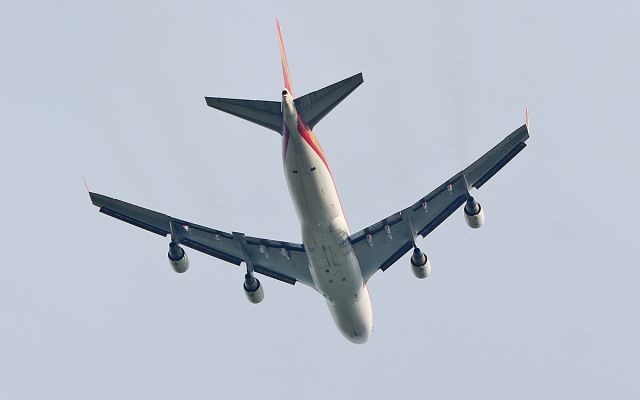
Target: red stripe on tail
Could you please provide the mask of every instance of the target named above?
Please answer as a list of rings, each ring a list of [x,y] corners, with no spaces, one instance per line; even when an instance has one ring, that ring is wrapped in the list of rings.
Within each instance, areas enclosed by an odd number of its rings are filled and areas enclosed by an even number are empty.
[[[278,20],[276,19],[279,41],[280,51],[282,67],[285,87],[294,98],[295,98],[290,72],[284,46],[281,29],[280,25]]]

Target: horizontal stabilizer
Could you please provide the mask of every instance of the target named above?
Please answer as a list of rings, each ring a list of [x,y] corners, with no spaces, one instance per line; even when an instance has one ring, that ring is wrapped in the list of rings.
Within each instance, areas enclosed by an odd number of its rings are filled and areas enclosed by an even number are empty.
[[[281,134],[282,128],[282,120],[281,103],[272,101],[232,99],[228,98],[205,97],[208,106],[222,111],[246,120],[275,131]]]
[[[311,129],[325,116],[332,110],[361,84],[363,83],[363,77],[361,73],[355,75],[324,88],[310,93],[294,100],[297,109],[306,123]]]

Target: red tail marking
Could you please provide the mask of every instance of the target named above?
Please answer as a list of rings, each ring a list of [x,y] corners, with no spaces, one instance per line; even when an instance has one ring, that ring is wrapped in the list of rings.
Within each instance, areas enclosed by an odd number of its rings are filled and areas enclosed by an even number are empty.
[[[284,82],[285,87],[294,98],[295,98],[292,82],[285,50],[282,36],[281,29],[278,19],[276,19],[279,41],[280,51],[282,68],[283,72]]]

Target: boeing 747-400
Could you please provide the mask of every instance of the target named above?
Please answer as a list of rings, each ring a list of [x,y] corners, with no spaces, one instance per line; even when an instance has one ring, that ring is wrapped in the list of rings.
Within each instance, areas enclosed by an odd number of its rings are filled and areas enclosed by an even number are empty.
[[[427,278],[431,270],[429,259],[417,246],[415,240],[418,236],[425,237],[462,205],[465,220],[470,227],[477,228],[483,224],[484,210],[469,192],[481,187],[524,148],[529,135],[527,123],[517,129],[471,165],[457,173],[413,204],[353,234],[349,230],[327,159],[313,131],[314,126],[364,81],[361,73],[314,92],[298,97],[294,93],[280,28],[277,24],[284,83],[280,101],[267,101],[206,97],[209,106],[260,125],[281,135],[284,173],[301,226],[302,244],[248,236],[239,232],[227,232],[202,226],[95,193],[90,192],[91,201],[103,213],[162,236],[170,236],[168,258],[175,271],[181,273],[188,269],[188,258],[183,246],[202,252],[235,265],[245,264],[244,290],[250,302],[259,304],[264,298],[263,287],[256,273],[294,285],[298,281],[322,294],[339,331],[352,343],[364,343],[373,331],[372,310],[367,282],[376,272],[386,270],[408,252],[412,252],[410,260],[412,270],[417,278]]]

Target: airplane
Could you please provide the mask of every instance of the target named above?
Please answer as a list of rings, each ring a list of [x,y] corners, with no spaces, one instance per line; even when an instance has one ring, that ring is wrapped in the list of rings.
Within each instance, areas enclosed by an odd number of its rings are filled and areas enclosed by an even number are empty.
[[[212,97],[204,97],[208,106],[249,121],[281,134],[284,172],[290,194],[301,225],[302,244],[248,236],[240,232],[226,232],[196,224],[89,191],[91,201],[102,213],[170,239],[168,253],[169,262],[177,273],[184,273],[190,267],[184,246],[238,266],[244,264],[246,270],[243,287],[248,300],[256,305],[264,299],[263,287],[256,273],[293,285],[299,282],[315,290],[323,296],[337,328],[352,343],[361,344],[367,341],[373,329],[372,307],[367,282],[377,271],[385,271],[411,250],[410,262],[413,273],[419,279],[427,278],[431,271],[430,261],[425,253],[418,248],[415,239],[429,234],[461,206],[467,226],[478,229],[484,222],[484,210],[470,193],[480,188],[524,148],[529,137],[527,111],[526,122],[476,161],[409,206],[353,234],[349,230],[327,159],[312,129],[364,81],[362,72],[324,88],[297,98],[294,91],[279,23],[276,19],[284,84],[280,101],[247,100]]]

